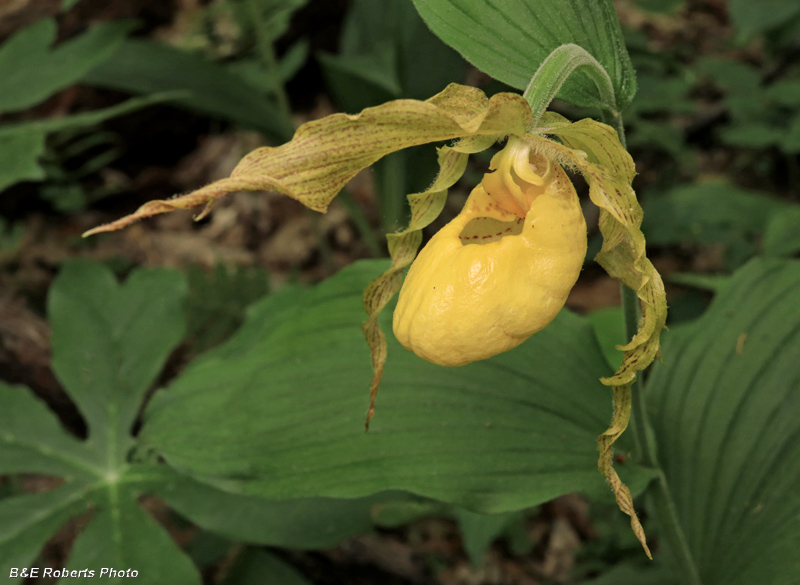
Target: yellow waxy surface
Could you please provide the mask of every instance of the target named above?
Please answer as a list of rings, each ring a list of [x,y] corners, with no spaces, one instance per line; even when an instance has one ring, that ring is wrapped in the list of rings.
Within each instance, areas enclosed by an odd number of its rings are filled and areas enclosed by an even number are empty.
[[[562,307],[581,270],[587,247],[585,220],[574,188],[562,169],[554,163],[548,170],[546,183],[540,187],[525,215],[521,233],[513,235],[519,228],[517,214],[502,207],[498,202],[509,198],[487,195],[483,185],[496,183],[492,176],[474,189],[460,214],[432,238],[414,261],[401,290],[393,322],[395,335],[402,344],[422,358],[440,365],[455,366],[487,358],[515,347],[551,322]],[[500,223],[477,218],[488,218],[506,223],[513,228],[501,237],[490,228],[482,236],[479,229],[467,230],[464,241],[461,236],[470,221],[482,221],[495,229]],[[486,244],[468,243],[476,240],[489,240]]]

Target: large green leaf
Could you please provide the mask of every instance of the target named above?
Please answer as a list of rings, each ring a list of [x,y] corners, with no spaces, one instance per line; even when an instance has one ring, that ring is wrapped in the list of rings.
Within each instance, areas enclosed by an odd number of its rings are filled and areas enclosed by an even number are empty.
[[[13,561],[13,566],[31,566],[45,541],[68,519],[92,513],[88,529],[80,535],[67,568],[100,570],[104,567],[137,569],[148,574],[147,582],[199,584],[199,575],[186,557],[140,508],[135,498],[161,477],[148,465],[129,461],[129,451],[133,444],[130,427],[139,410],[143,396],[183,333],[182,301],[186,286],[179,274],[162,270],[134,271],[124,285],[118,285],[109,270],[81,260],[65,264],[50,290],[49,309],[52,327],[53,363],[57,376],[86,418],[89,437],[85,442],[68,435],[51,412],[25,388],[0,385],[0,473],[34,472],[64,477],[67,484],[47,493],[11,497],[0,502],[0,558]]]
[[[291,121],[285,118],[274,104],[261,95],[261,91],[219,65],[205,58],[166,45],[144,40],[126,40],[109,59],[85,75],[82,81],[89,84],[142,94],[149,94],[166,91],[185,90],[188,95],[175,101],[184,106],[208,114],[225,118],[262,132],[278,143],[290,139],[294,130]]]
[[[183,311],[186,285],[179,272],[164,270],[134,271],[124,286],[120,285],[110,271],[99,265],[83,261],[74,261],[66,266],[55,282],[48,298],[48,312],[52,328],[53,370],[86,419],[90,430],[89,445],[97,450],[99,461],[105,461],[112,468],[124,461],[133,443],[130,432],[145,393],[159,373],[167,356],[183,336],[185,325]]]
[[[131,426],[149,387],[184,331],[183,300],[187,287],[178,273],[164,270],[135,270],[121,286],[106,267],[78,260],[65,265],[50,291],[49,309],[53,333],[53,361],[56,374],[87,420],[89,440],[81,441],[64,431],[53,413],[27,389],[0,384],[0,474],[32,472],[65,478],[67,484],[47,493],[6,498],[0,502],[0,558],[18,567],[31,566],[44,543],[70,518],[83,517],[88,526],[77,539],[67,567],[72,570],[112,568],[137,569],[148,584],[199,584],[200,578],[188,558],[140,507],[136,501],[141,494],[155,494],[199,526],[237,540],[295,548],[333,547],[343,538],[372,530],[372,507],[388,500],[403,499],[404,494],[388,493],[355,500],[295,499],[277,502],[230,493],[182,475],[166,466],[147,463],[147,452],[136,451]]]
[[[242,324],[246,307],[266,294],[269,288],[268,274],[264,269],[258,268],[226,267],[223,263],[218,263],[212,272],[207,272],[198,266],[191,266],[188,271],[189,293],[187,299],[187,337],[192,346],[194,353],[199,353],[227,339]]]
[[[659,459],[671,488],[677,512],[705,585],[732,585],[762,583],[787,585],[800,582],[800,489],[800,346],[800,308],[797,291],[800,286],[800,263],[794,261],[757,259],[744,266],[718,296],[707,313],[692,325],[674,328],[663,347],[663,364],[657,364],[647,387],[649,409],[658,443]]]
[[[22,110],[37,104],[56,92],[75,83],[87,72],[111,56],[132,27],[131,23],[122,21],[102,23],[94,26],[80,36],[63,43],[53,49],[49,48],[56,38],[56,25],[53,19],[43,19],[17,32],[0,47],[0,77],[3,81],[3,90],[0,94],[0,113]]]
[[[157,394],[147,410],[141,440],[179,470],[245,493],[279,498],[302,497],[359,497],[389,489],[400,489],[490,512],[519,510],[568,492],[579,491],[610,499],[610,493],[597,469],[596,436],[606,428],[611,412],[610,392],[597,381],[610,372],[589,323],[566,311],[550,326],[517,349],[489,360],[459,368],[444,368],[422,361],[392,340],[377,412],[369,433],[362,432],[370,376],[370,357],[358,325],[363,321],[362,288],[386,267],[385,261],[357,263],[314,289],[294,290],[272,296],[253,307],[243,327],[228,343],[195,361],[168,390]],[[620,469],[639,492],[651,474],[631,466]]]
[[[581,46],[600,62],[610,76],[615,91],[618,110],[623,110],[631,101],[636,92],[635,74],[626,50],[617,16],[610,0],[414,0],[415,6],[434,33],[464,56],[468,61],[495,78],[519,89],[524,89],[544,59],[558,46],[571,43]],[[585,74],[571,75],[558,95],[577,106],[602,107],[595,85]]]
[[[600,309],[593,311],[586,316],[592,324],[603,352],[608,362],[614,370],[618,369],[622,362],[622,352],[616,349],[616,345],[624,345],[626,336],[623,309],[619,306]]]

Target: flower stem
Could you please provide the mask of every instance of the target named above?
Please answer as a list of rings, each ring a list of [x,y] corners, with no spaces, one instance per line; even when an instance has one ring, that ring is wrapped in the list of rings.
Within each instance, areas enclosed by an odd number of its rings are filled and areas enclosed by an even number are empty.
[[[681,577],[681,582],[687,585],[702,585],[701,578],[681,525],[666,476],[658,461],[655,443],[653,442],[645,403],[643,372],[639,372],[632,386],[632,419],[637,449],[642,464],[657,470],[657,478],[649,487],[646,493],[650,498],[656,513],[656,517]],[[626,334],[626,341],[630,341],[637,334],[640,315],[640,303],[636,291],[621,283],[621,291]],[[625,146],[625,134],[621,115],[616,114],[603,120],[617,130],[621,143]]]
[[[533,116],[532,127],[536,127],[538,121],[550,103],[555,97],[569,76],[578,68],[584,73],[595,83],[602,111],[617,111],[617,106],[613,84],[607,72],[603,67],[593,56],[580,46],[571,43],[562,45],[553,50],[541,64],[532,78],[523,95],[531,106]]]
[[[649,424],[645,403],[644,386],[641,372],[634,383],[632,389],[632,417],[637,447],[641,461],[646,466],[656,469],[658,474],[655,482],[651,484],[647,492],[655,509],[658,522],[675,560],[683,582],[689,585],[701,585],[701,579],[680,523],[666,476],[659,464],[654,443],[651,439]],[[637,293],[623,284],[621,287],[627,339],[632,339],[637,332],[639,317],[639,303]]]
[[[603,121],[614,128],[618,135],[621,144],[627,151],[627,144],[623,121],[621,114],[617,112],[610,113],[612,112],[603,111]]]

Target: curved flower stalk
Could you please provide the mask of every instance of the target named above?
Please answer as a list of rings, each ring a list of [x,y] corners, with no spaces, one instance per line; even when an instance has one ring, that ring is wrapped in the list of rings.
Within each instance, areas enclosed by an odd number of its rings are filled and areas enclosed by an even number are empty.
[[[413,262],[393,320],[398,340],[424,358],[443,365],[459,365],[491,356],[514,347],[554,319],[579,275],[586,248],[586,230],[578,199],[563,168],[580,171],[590,184],[590,199],[601,209],[600,227],[605,242],[596,260],[612,275],[637,292],[643,311],[638,333],[628,344],[617,348],[625,352],[623,364],[613,376],[600,380],[614,390],[615,412],[611,427],[598,438],[599,468],[611,484],[621,509],[631,516],[631,525],[649,556],[643,531],[634,511],[631,495],[611,466],[611,445],[626,428],[630,414],[630,389],[637,372],[647,367],[659,353],[659,335],[666,319],[666,302],[661,278],[646,257],[644,237],[640,229],[642,213],[631,186],[635,166],[612,128],[588,119],[574,123],[554,114],[544,114],[532,128],[534,116],[527,101],[517,94],[500,93],[489,99],[477,89],[453,84],[427,101],[396,100],[354,115],[337,114],[302,125],[290,142],[275,148],[260,148],[246,156],[228,177],[181,197],[148,202],[131,215],[89,231],[85,235],[116,230],[140,219],[175,210],[204,206],[197,219],[206,216],[217,199],[233,191],[275,190],[323,213],[339,191],[354,175],[388,153],[419,144],[456,140],[453,144],[438,149],[440,172],[428,190],[408,196],[412,217],[406,230],[386,236],[392,261],[390,268],[367,286],[362,299],[368,316],[362,328],[372,354],[373,371],[367,425],[372,415],[387,353],[385,338],[377,323],[378,315],[402,285],[402,270]],[[463,175],[469,154],[479,152],[508,137],[506,147],[492,159],[491,170],[469,197],[462,213],[435,235],[414,262],[422,238],[421,233],[442,211],[448,189]]]

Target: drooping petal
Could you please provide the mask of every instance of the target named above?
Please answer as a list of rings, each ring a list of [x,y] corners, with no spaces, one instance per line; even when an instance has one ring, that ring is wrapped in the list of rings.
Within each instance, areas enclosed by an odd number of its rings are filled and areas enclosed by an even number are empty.
[[[612,444],[627,427],[629,418],[631,385],[638,371],[645,369],[659,354],[660,333],[665,325],[667,313],[665,290],[660,276],[645,255],[645,239],[641,230],[642,210],[630,185],[636,172],[633,160],[620,143],[616,131],[609,126],[587,119],[571,124],[564,124],[557,115],[550,115],[546,121],[550,126],[546,132],[559,138],[563,144],[559,144],[541,137],[531,139],[535,147],[548,152],[558,160],[567,161],[584,175],[590,187],[590,198],[601,209],[599,225],[603,238],[603,245],[596,259],[609,274],[637,292],[643,314],[637,335],[624,346],[617,346],[624,354],[623,363],[613,376],[600,380],[614,389],[615,415],[611,427],[598,438],[599,456],[598,467],[608,480],[614,491],[621,510],[631,516],[631,525],[645,550],[650,555],[640,523],[636,517],[630,492],[620,480],[612,466]]]
[[[492,145],[500,136],[496,135],[475,135],[464,139],[452,147],[443,147],[438,150],[440,171],[435,181],[426,191],[408,196],[411,209],[411,219],[407,228],[399,233],[387,234],[388,246],[392,262],[389,269],[367,285],[363,295],[363,302],[368,318],[362,325],[362,330],[369,345],[372,358],[373,374],[370,391],[370,400],[366,422],[367,429],[374,413],[375,402],[387,355],[385,336],[377,323],[378,315],[402,286],[402,270],[413,261],[422,239],[421,230],[432,222],[441,212],[446,201],[447,191],[462,175],[466,167],[468,154],[482,151]]]
[[[337,114],[307,123],[300,127],[291,141],[281,146],[260,148],[247,155],[236,167],[230,177],[213,183],[186,195],[167,200],[157,200],[146,203],[134,213],[114,222],[90,230],[85,235],[119,229],[139,219],[175,210],[206,206],[198,218],[205,216],[217,199],[230,192],[272,190],[296,199],[311,209],[323,212],[345,184],[360,171],[391,152],[417,145],[476,135],[504,135],[523,132],[531,120],[530,107],[520,95],[506,93],[497,94],[489,99],[478,89],[452,84],[440,93],[426,101],[398,100],[367,109],[357,115]]]
[[[614,416],[610,427],[598,437],[598,448],[600,455],[598,462],[598,469],[606,477],[614,492],[619,508],[631,518],[631,527],[649,558],[653,559],[647,543],[644,531],[635,511],[630,490],[621,480],[612,465],[612,454],[613,444],[628,426],[631,410],[631,383],[617,386],[613,386],[614,398]]]
[[[588,154],[586,159],[576,155],[573,159],[590,184],[590,199],[601,208],[600,229],[604,239],[603,246],[596,259],[611,276],[620,280],[636,292],[642,304],[643,319],[637,334],[627,345],[617,348],[625,351],[624,362],[614,376],[602,380],[606,385],[620,385],[634,381],[637,372],[647,367],[658,354],[660,333],[665,324],[667,312],[666,297],[662,280],[645,254],[645,239],[641,230],[642,210],[630,185],[636,171],[633,160],[619,142],[616,131],[609,126],[587,119],[570,125],[553,129],[552,134],[558,136],[567,147]]]

